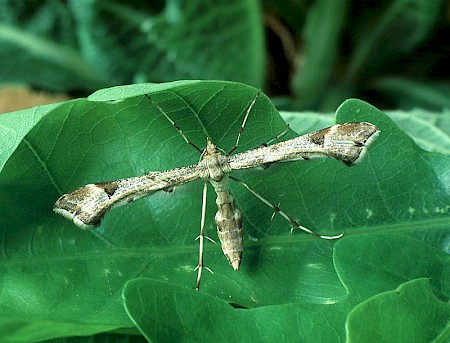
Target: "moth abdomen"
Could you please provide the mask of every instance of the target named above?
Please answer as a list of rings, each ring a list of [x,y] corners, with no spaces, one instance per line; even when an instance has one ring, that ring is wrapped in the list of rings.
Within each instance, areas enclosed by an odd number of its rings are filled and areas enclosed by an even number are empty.
[[[218,236],[220,240],[223,253],[227,258],[234,270],[238,270],[242,260],[243,248],[243,235],[244,231],[242,223],[242,214],[240,210],[236,208],[233,198],[229,191],[228,180],[229,178],[227,174],[220,182],[210,180],[217,194],[216,203],[218,207],[218,210],[215,216],[215,220],[217,227]]]
[[[234,270],[238,270],[242,260],[243,250],[243,236],[244,230],[242,224],[242,213],[233,205],[235,204],[227,203],[220,207],[215,217],[215,221],[217,226],[217,231],[221,244],[222,250]],[[224,216],[224,214],[229,214],[229,216]]]

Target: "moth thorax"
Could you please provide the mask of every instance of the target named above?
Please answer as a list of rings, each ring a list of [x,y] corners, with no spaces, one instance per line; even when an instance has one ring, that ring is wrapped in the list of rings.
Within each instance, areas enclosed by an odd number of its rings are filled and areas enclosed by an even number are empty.
[[[211,156],[204,160],[206,164],[208,172],[208,179],[213,180],[219,182],[232,170],[229,164],[227,156],[219,154],[215,155]]]

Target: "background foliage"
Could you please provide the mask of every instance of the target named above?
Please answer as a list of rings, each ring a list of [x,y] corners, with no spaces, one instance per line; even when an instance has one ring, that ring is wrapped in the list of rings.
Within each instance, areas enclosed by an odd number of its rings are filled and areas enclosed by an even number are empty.
[[[0,115],[0,227],[1,237],[0,336],[4,342],[52,341],[57,342],[221,341],[344,341],[445,342],[449,340],[450,162],[449,83],[445,64],[448,59],[448,2],[417,0],[374,1],[348,0],[287,1],[153,1],[149,4],[137,1],[2,1],[0,14],[0,78],[3,83],[19,84],[72,96],[85,95],[104,87],[89,97]],[[112,211],[96,231],[84,232],[50,210],[58,196],[84,184],[129,176],[196,163],[199,157],[143,95],[148,94],[202,148],[207,136],[225,150],[233,145],[245,110],[257,89],[232,82],[185,81],[157,84],[136,84],[184,79],[216,79],[236,81],[260,88],[272,98],[261,96],[252,112],[238,151],[252,148],[271,139],[285,128],[284,118],[298,135],[344,121],[369,121],[381,128],[381,134],[360,166],[349,168],[332,159],[274,165],[266,170],[243,171],[235,174],[305,225],[324,234],[345,231],[346,237],[336,242],[321,241],[302,233],[290,233],[289,225],[262,204],[238,184],[231,187],[243,216],[246,231],[244,261],[239,273],[232,270],[217,245],[206,245],[206,262],[215,275],[205,274],[201,292],[194,292],[196,258],[202,182],[193,183]],[[0,105],[12,100],[19,106],[35,97],[30,91],[23,96],[0,95]],[[209,195],[207,230],[215,238],[213,191]],[[349,97],[363,98],[380,108],[396,108],[388,116],[369,104]],[[326,115],[317,112],[337,109],[336,114]],[[285,111],[280,117],[272,102]],[[296,136],[292,130],[285,138]],[[128,83],[133,85],[105,88]]]
[[[271,95],[280,95],[278,105],[290,110],[310,109],[333,111],[346,98],[359,97],[381,107],[426,108],[434,111],[449,107],[448,60],[450,24],[448,15],[449,1],[407,0],[301,0],[267,1],[245,0],[195,1],[161,0],[144,3],[140,1],[20,1],[2,0],[0,18],[0,79],[4,82],[23,83],[43,89],[86,95],[99,88],[138,82],[158,82],[185,79],[218,79],[242,82],[261,88]]]

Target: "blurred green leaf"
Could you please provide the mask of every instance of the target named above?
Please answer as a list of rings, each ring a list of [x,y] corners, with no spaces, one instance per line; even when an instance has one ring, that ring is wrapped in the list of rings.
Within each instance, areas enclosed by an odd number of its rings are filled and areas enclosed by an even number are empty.
[[[73,4],[72,8],[82,33],[80,42],[82,50],[86,52],[91,61],[109,75],[127,75],[125,81],[141,82],[152,81],[168,81],[180,79],[221,79],[238,81],[257,86],[264,80],[264,43],[262,21],[257,0],[209,1],[200,0],[188,1],[167,0],[162,7],[145,3],[124,1],[113,3],[106,1],[87,2],[81,7],[78,2]]]
[[[374,88],[384,93],[387,99],[395,103],[398,108],[402,108],[406,110],[417,108],[426,108],[437,111],[450,108],[450,100],[449,96],[450,92],[450,83],[425,83],[403,78],[386,77],[378,79],[373,85]]]
[[[348,1],[318,0],[309,11],[302,33],[304,48],[303,52],[298,58],[297,64],[298,66],[293,81],[294,92],[297,98],[301,98],[303,107],[309,108],[313,105],[320,99],[323,101],[323,91],[330,80],[330,75],[334,69],[338,46],[340,41],[340,37],[348,5]]]
[[[10,1],[2,4],[0,31],[0,56],[2,60],[0,71],[2,82],[24,83],[53,90],[91,90],[123,83],[185,79],[225,79],[243,82],[257,86],[263,82],[265,61],[263,29],[259,5],[256,0],[210,1],[184,1],[168,0],[161,6],[157,2],[147,3],[135,1],[71,1],[68,5],[57,1],[36,2],[29,0],[22,3]]]
[[[407,109],[419,107],[435,110],[447,105],[448,84],[443,83],[448,77],[444,69],[446,52],[444,1],[414,0],[378,1],[376,6],[367,6],[366,1],[303,0],[265,1],[249,0],[193,1],[161,0],[151,2],[133,1],[39,1],[3,1],[0,16],[0,76],[3,83],[24,83],[34,88],[83,95],[97,89],[122,84],[169,81],[183,79],[213,79],[239,81],[288,98],[283,109],[296,111],[305,110],[332,111],[346,99],[354,97],[369,99],[381,106],[388,104]],[[417,83],[416,79],[426,80],[425,84]],[[390,77],[394,73],[399,80]]]
[[[24,83],[52,90],[71,89],[83,88],[94,89],[98,87],[104,87],[110,84],[93,66],[86,63],[76,50],[71,46],[65,46],[54,40],[48,37],[41,37],[37,34],[12,25],[0,24],[0,56],[2,60],[0,71],[2,82],[19,83]]]
[[[425,150],[450,155],[450,112],[447,110],[440,113],[435,113],[417,109],[406,112],[407,111],[395,111],[389,113],[390,117],[398,124],[400,128],[406,131],[415,141],[419,146]]]
[[[377,73],[383,67],[408,53],[418,46],[430,33],[434,27],[440,11],[443,5],[442,1],[416,0],[396,0],[384,2],[384,7],[375,8],[375,12],[380,15],[373,21],[373,11],[363,12],[362,16],[358,22],[358,30],[353,30],[353,37],[356,44],[346,77],[348,81],[357,78],[361,78],[361,74],[372,75]],[[366,5],[362,1],[361,6]]]
[[[337,110],[337,122],[368,121],[377,125],[382,132],[360,164],[351,168],[330,159],[275,164],[266,170],[239,171],[234,174],[309,228],[325,234],[346,232],[346,237],[337,243],[318,239],[300,232],[290,233],[289,223],[277,215],[271,222],[271,210],[238,185],[232,184],[232,193],[244,215],[245,247],[243,264],[237,273],[232,270],[218,245],[206,244],[205,263],[214,270],[214,275],[204,274],[201,292],[192,292],[199,247],[194,239],[199,231],[202,182],[195,182],[176,188],[173,193],[158,193],[134,203],[111,211],[96,230],[84,232],[62,217],[52,213],[52,206],[60,195],[88,183],[139,175],[147,171],[169,169],[198,162],[200,154],[187,144],[152,102],[157,105],[176,122],[197,146],[204,147],[207,135],[226,152],[235,142],[245,111],[257,90],[244,85],[227,82],[180,81],[166,84],[145,84],[111,88],[97,92],[88,98],[27,111],[33,120],[23,126],[20,144],[0,155],[6,162],[0,173],[0,206],[3,210],[1,225],[2,252],[0,270],[2,277],[0,320],[52,321],[61,323],[88,324],[93,328],[108,327],[132,328],[137,319],[130,320],[124,310],[120,294],[127,281],[137,278],[149,278],[170,283],[191,297],[215,297],[222,307],[226,303],[257,310],[275,305],[281,316],[295,310],[301,318],[289,332],[309,339],[306,334],[318,330],[301,311],[337,324],[325,328],[327,337],[345,337],[345,318],[354,306],[377,292],[388,291],[414,278],[433,276],[432,286],[437,297],[448,297],[448,260],[443,257],[443,251],[448,253],[450,214],[449,157],[423,151],[380,111],[362,101],[348,100]],[[285,124],[267,97],[261,94],[250,115],[237,151],[244,151],[266,142],[284,130]],[[372,268],[384,268],[389,257],[390,274],[402,270],[402,277],[386,283],[386,277],[361,266],[357,276],[362,279],[380,275],[364,288],[364,282],[356,292],[350,292],[354,263],[360,260]],[[214,238],[214,193],[209,191],[206,230]],[[430,261],[418,273],[398,250],[408,246],[408,259]],[[379,238],[378,233],[393,234],[391,254],[375,254],[387,241]],[[0,115],[0,127],[11,127],[11,114]],[[3,330],[0,336],[16,338],[14,332]],[[345,245],[367,248],[356,252]],[[274,313],[261,312],[264,318],[273,318]],[[55,337],[60,332],[56,328],[48,337]],[[167,308],[168,315],[175,313],[173,308]],[[279,326],[278,335],[287,328]],[[72,335],[83,334],[74,329]],[[295,136],[292,132],[282,139]],[[170,294],[173,287],[165,287]],[[25,111],[19,117],[27,118]]]

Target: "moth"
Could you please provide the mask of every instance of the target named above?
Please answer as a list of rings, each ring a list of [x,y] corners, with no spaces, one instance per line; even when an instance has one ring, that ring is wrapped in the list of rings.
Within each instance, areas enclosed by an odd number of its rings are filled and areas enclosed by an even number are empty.
[[[234,146],[226,153],[215,146],[208,137],[205,150],[199,148],[189,140],[181,129],[148,95],[147,97],[169,121],[174,128],[179,132],[183,139],[201,153],[201,160],[196,164],[165,171],[156,171],[140,176],[86,185],[60,197],[54,205],[54,211],[73,221],[76,225],[84,229],[98,226],[105,215],[111,208],[127,204],[159,191],[171,191],[175,187],[199,179],[204,180],[202,209],[199,238],[199,262],[196,268],[197,272],[196,290],[200,288],[200,282],[203,268],[208,269],[203,262],[203,249],[205,234],[206,197],[208,184],[212,185],[216,193],[217,212],[215,216],[217,231],[223,252],[234,270],[238,270],[242,261],[244,232],[242,214],[236,206],[229,187],[229,180],[239,183],[268,206],[288,220],[292,226],[323,239],[339,239],[343,234],[332,236],[321,235],[299,224],[277,206],[272,204],[243,181],[231,175],[231,171],[265,166],[281,161],[306,160],[317,157],[332,157],[350,166],[361,160],[367,148],[380,131],[375,125],[365,122],[354,122],[339,124],[288,140],[239,153],[232,155],[233,151],[237,148],[247,120],[258,97],[259,91],[253,98],[247,109]]]

